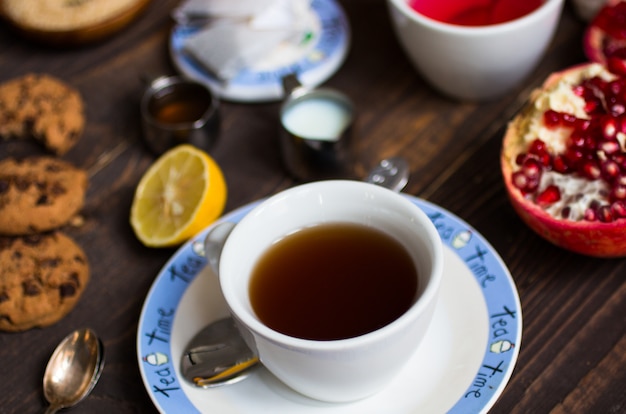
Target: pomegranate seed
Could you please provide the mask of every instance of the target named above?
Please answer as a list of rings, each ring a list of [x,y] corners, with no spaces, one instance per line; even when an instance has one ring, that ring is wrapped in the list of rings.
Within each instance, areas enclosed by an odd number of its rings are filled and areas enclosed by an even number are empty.
[[[604,141],[599,144],[599,148],[598,149],[605,153],[605,154],[610,155],[617,153],[620,149],[620,144],[616,141]]]
[[[601,122],[602,124],[602,134],[606,140],[611,140],[615,138],[617,134],[618,128],[618,124],[615,118],[608,116],[604,116]]]
[[[588,129],[591,125],[591,122],[589,121],[590,120],[577,118],[573,125],[576,130],[584,131]]]
[[[547,152],[543,152],[545,153],[539,155],[535,154],[527,153],[521,153],[517,155],[515,161],[516,165],[522,166],[528,162],[532,164],[537,164],[537,163],[546,167],[551,165],[551,155]],[[527,161],[531,159],[533,161]]]
[[[585,93],[585,88],[581,85],[576,85],[572,87],[572,90],[575,95],[581,97],[583,97]]]
[[[521,162],[517,165],[523,165],[528,161],[526,160],[532,159],[531,163],[535,164],[535,160],[541,167],[551,167],[552,158],[549,152],[545,151],[541,153],[534,153],[524,154],[525,156],[518,160],[516,157],[516,162]]]
[[[601,78],[597,76],[594,76],[594,77],[590,79],[590,86],[594,91],[594,93],[598,92],[599,93],[603,90],[605,90],[608,82]]]
[[[625,201],[616,201],[611,204],[611,210],[615,218],[626,218],[626,203],[623,202]]]
[[[596,164],[598,160],[597,153],[593,152],[584,152],[583,155],[583,160],[588,161],[592,163]]]
[[[610,112],[612,116],[618,116],[623,114],[626,112],[626,108],[623,104],[619,103],[617,103],[610,106],[609,111]]]
[[[537,204],[544,207],[553,204],[561,199],[560,190],[556,185],[550,185],[543,191],[537,196],[536,201]]]
[[[544,114],[544,123],[549,127],[555,127],[559,125],[560,123],[560,117],[559,113],[553,110],[547,110]]]
[[[576,131],[574,131],[567,139],[566,145],[569,147],[574,148],[583,148],[585,143],[585,138]]]
[[[614,219],[613,214],[609,205],[603,205],[598,209],[597,214],[599,221],[607,223],[608,222],[612,222]]]
[[[584,219],[587,221],[595,221],[597,218],[596,211],[590,208],[589,208],[585,210],[584,215]]]
[[[577,122],[578,118],[577,118],[573,115],[566,113],[561,113],[560,116],[561,120],[561,124],[565,125],[572,126]]]
[[[532,193],[536,191],[538,189],[539,185],[539,177],[534,178],[532,177],[527,177],[528,182],[527,185],[526,190],[528,193]]]
[[[615,57],[608,57],[606,65],[608,70],[613,73],[620,76],[626,76],[626,61],[622,59]]]
[[[619,132],[626,133],[626,116],[625,114],[621,114],[616,118],[618,122],[618,128]],[[624,97],[624,100],[626,104],[626,97]]]
[[[571,211],[571,208],[568,206],[567,206],[561,210],[561,217],[564,219],[570,218],[569,217]]]
[[[601,205],[600,201],[593,199],[589,204],[589,208],[590,208],[596,212],[598,212],[597,211]]]
[[[620,175],[620,168],[617,163],[613,161],[608,160],[601,163],[602,175],[606,181],[611,181]]]
[[[531,179],[538,179],[541,175],[542,171],[542,167],[538,160],[533,158],[529,158],[524,161],[522,166],[522,170],[525,176]]]
[[[584,138],[584,142],[583,149],[589,152],[595,150],[597,146],[596,139],[591,136],[587,136]]]
[[[607,86],[607,94],[608,92],[611,96],[615,96],[618,95],[622,92],[624,85],[621,78],[616,80],[610,81]]]
[[[520,170],[512,174],[512,179],[513,185],[517,188],[522,191],[525,191],[527,187],[528,183],[528,179]]]
[[[547,150],[545,142],[538,138],[535,138],[531,143],[528,150],[529,153],[537,155],[542,155],[548,152],[547,151]]]
[[[581,150],[569,149],[565,151],[564,158],[566,161],[568,166],[573,169],[576,169],[583,159],[584,155]]]
[[[592,161],[586,161],[583,165],[581,171],[582,174],[586,177],[592,180],[598,179],[601,175],[601,171],[597,164]]]
[[[622,153],[619,153],[615,154],[611,154],[610,159],[617,163],[622,173],[626,172],[626,155]]]
[[[526,153],[521,153],[517,155],[515,161],[516,165],[517,165],[521,166],[527,158],[528,157]]]
[[[611,192],[609,197],[611,201],[626,200],[626,186],[617,184],[619,185],[617,185],[611,189]]]
[[[596,100],[590,100],[586,102],[584,106],[584,111],[589,114],[595,113],[601,106],[601,102],[600,102]]]
[[[545,154],[541,155],[537,155],[535,159],[540,163],[542,167],[546,167],[546,168],[550,167],[551,164],[552,166],[552,157],[546,152]]]
[[[564,158],[562,155],[558,155],[553,158],[552,164],[552,168],[553,170],[562,174],[565,174],[571,171]]]
[[[539,182],[538,178],[528,177],[521,169],[512,174],[512,181],[514,186],[519,189],[522,193],[526,194],[534,192],[538,188]]]

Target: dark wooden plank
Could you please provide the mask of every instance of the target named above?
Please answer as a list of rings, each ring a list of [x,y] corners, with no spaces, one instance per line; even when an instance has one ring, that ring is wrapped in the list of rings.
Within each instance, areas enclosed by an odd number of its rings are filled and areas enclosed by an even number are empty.
[[[355,100],[358,114],[355,132],[358,154],[357,174],[361,176],[382,158],[399,154],[407,158],[413,171],[406,192],[426,198],[455,213],[480,231],[501,255],[516,281],[522,302],[524,329],[519,361],[508,386],[493,409],[493,413],[618,413],[626,411],[626,379],[623,368],[626,356],[626,262],[622,259],[603,260],[583,257],[552,246],[529,230],[517,217],[507,199],[499,169],[500,142],[506,123],[522,107],[531,89],[538,86],[549,73],[585,60],[580,43],[584,24],[574,16],[568,2],[557,33],[541,64],[518,89],[492,103],[460,103],[439,95],[414,71],[395,39],[383,0],[341,0],[351,23],[352,43],[345,63],[325,84],[342,90]],[[130,205],[137,181],[155,158],[143,145],[137,107],[147,75],[176,73],[166,49],[172,23],[169,13],[178,0],[154,1],[144,15],[124,31],[102,43],[74,49],[52,49],[22,39],[5,26],[0,24],[0,82],[28,72],[48,72],[79,88],[87,104],[88,125],[82,141],[64,157],[91,172],[83,226],[65,229],[88,253],[93,277],[78,307],[57,325],[21,333],[0,333],[0,413],[38,412],[45,406],[40,382],[47,359],[58,341],[74,328],[91,326],[104,338],[108,364],[94,393],[73,411],[96,413],[131,413],[156,412],[140,379],[135,346],[139,313],[154,277],[176,249],[148,249],[136,240],[128,223]],[[252,104],[221,102],[222,134],[212,153],[224,171],[229,189],[227,211],[295,184],[282,167],[278,147],[278,103]],[[43,152],[38,145],[27,142],[0,142],[0,158]]]

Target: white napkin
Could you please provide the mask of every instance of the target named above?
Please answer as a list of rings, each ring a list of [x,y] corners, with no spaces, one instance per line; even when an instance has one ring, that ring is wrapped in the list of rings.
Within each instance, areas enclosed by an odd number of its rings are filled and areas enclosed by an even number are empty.
[[[207,19],[212,18],[228,18],[232,19],[241,18],[247,18],[255,15],[272,6],[277,0],[185,0],[173,12],[173,16],[179,23],[183,23],[192,18],[196,19],[203,18]]]
[[[283,42],[302,36],[310,27],[310,0],[186,0],[174,13],[178,22],[198,22],[201,18],[207,25],[186,39],[183,46],[184,50],[221,80],[229,80],[246,67],[250,67],[277,48]]]

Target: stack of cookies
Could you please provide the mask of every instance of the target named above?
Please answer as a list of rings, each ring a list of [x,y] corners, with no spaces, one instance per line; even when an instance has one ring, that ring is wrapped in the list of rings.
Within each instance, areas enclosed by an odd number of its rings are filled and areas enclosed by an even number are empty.
[[[86,172],[54,156],[35,156],[22,159],[5,158],[0,160],[0,331],[20,331],[52,324],[64,317],[77,303],[89,280],[89,266],[84,250],[60,230],[83,208],[88,180]],[[28,75],[0,85],[0,135],[4,138],[37,138],[54,154],[63,154],[77,142],[84,126],[83,103],[78,93],[52,77],[39,75]]]

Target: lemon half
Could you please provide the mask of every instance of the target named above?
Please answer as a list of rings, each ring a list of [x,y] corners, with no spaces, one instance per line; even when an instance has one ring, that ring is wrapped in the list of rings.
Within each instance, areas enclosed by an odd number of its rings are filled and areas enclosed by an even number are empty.
[[[136,189],[131,208],[130,222],[137,237],[144,245],[152,247],[165,247],[177,245],[187,240],[216,220],[221,214],[226,203],[227,189],[223,174],[216,162],[206,152],[186,144],[172,148],[157,159],[143,175]]]

